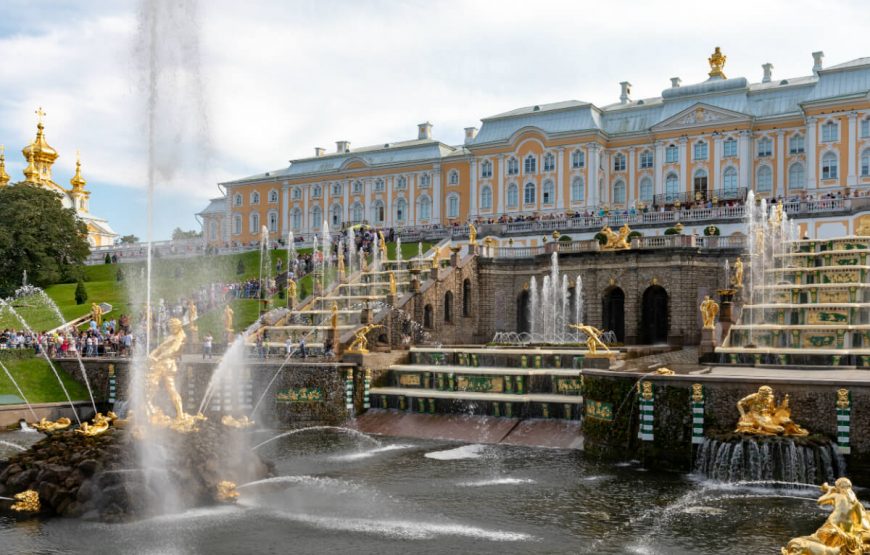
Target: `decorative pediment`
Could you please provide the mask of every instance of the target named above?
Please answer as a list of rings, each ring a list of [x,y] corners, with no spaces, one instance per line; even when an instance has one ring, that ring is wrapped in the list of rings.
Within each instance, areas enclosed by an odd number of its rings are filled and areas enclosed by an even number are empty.
[[[347,160],[342,164],[341,168],[342,170],[363,169],[368,168],[369,164],[363,159],[359,157],[354,157]]]
[[[702,103],[698,103],[653,126],[651,130],[655,132],[688,128],[726,126],[750,121],[750,116],[745,114]]]

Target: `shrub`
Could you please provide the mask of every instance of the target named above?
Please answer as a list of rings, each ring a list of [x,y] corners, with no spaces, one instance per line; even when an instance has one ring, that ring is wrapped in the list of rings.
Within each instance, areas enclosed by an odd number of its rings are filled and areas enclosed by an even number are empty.
[[[607,242],[607,236],[599,231],[594,237],[594,239],[598,241],[601,245],[605,245]]]
[[[667,228],[664,233],[664,235],[679,235],[681,234],[679,230],[673,227],[669,228]]]
[[[110,264],[113,262],[109,253],[106,253],[105,257],[104,258],[104,263],[106,264]]]
[[[637,237],[641,237],[644,235],[639,231],[631,231],[628,235],[628,239],[630,240],[633,238]]]
[[[122,267],[119,265],[117,269],[115,278],[117,282],[121,282],[124,281],[125,277]]]
[[[568,242],[572,241],[572,238],[570,236],[566,235],[561,235],[558,240],[561,242]]]
[[[76,287],[74,295],[77,306],[83,304],[88,300],[88,296],[84,282],[81,278],[79,278]]]
[[[244,274],[245,270],[245,267],[244,262],[242,258],[239,258],[237,264],[236,268],[236,272],[239,276],[240,275]]]
[[[720,236],[720,230],[717,226],[711,225],[704,228],[704,235],[707,236]]]

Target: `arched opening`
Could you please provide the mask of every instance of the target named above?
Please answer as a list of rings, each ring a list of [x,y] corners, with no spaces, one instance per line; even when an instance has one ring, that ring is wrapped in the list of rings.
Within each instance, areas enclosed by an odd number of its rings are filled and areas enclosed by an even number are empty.
[[[424,306],[423,324],[426,329],[433,329],[433,309],[431,303]]]
[[[527,333],[531,332],[529,313],[530,294],[528,290],[523,290],[518,297],[517,302],[517,333]]]
[[[649,344],[666,343],[668,336],[668,294],[664,288],[656,284],[647,288],[644,292],[642,298],[640,339],[642,343]]]
[[[625,336],[624,308],[625,300],[625,293],[620,287],[611,287],[605,291],[602,301],[602,326],[604,331],[613,331],[618,342],[624,342]]]
[[[463,317],[471,317],[471,284],[470,279],[465,279],[463,282]]]
[[[448,323],[452,322],[452,314],[453,294],[451,291],[447,291],[444,296],[444,322]]]

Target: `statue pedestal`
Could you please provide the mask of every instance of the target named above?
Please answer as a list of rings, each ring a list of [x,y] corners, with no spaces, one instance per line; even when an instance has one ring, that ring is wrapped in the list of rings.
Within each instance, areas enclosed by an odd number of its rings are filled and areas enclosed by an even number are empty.
[[[364,325],[371,323],[372,312],[371,308],[366,307],[361,311],[360,316],[360,323]]]
[[[715,330],[711,329],[704,328],[701,332],[701,340],[699,348],[699,356],[706,354],[709,354],[714,352],[716,345],[714,335]]]
[[[437,281],[438,279],[439,268],[435,267],[436,268],[431,268],[430,272],[430,276],[432,280]]]
[[[332,345],[332,349],[336,356],[340,356],[341,352],[341,347],[339,330],[336,328],[330,328],[330,338]]]

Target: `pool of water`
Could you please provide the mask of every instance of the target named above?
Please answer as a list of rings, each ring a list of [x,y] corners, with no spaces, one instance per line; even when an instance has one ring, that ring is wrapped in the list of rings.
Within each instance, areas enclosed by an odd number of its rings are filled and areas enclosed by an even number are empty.
[[[632,463],[616,465],[592,461],[579,452],[380,438],[375,442],[329,431],[315,431],[281,438],[260,448],[263,455],[276,462],[277,477],[241,486],[239,505],[207,508],[119,525],[59,519],[18,523],[0,518],[0,551],[7,553],[217,554],[244,553],[485,553],[581,553],[694,554],[775,553],[789,538],[814,531],[824,521],[825,512],[815,506],[816,489],[776,489],[754,485],[720,485],[681,475],[649,472]],[[255,440],[269,438],[261,432]]]

